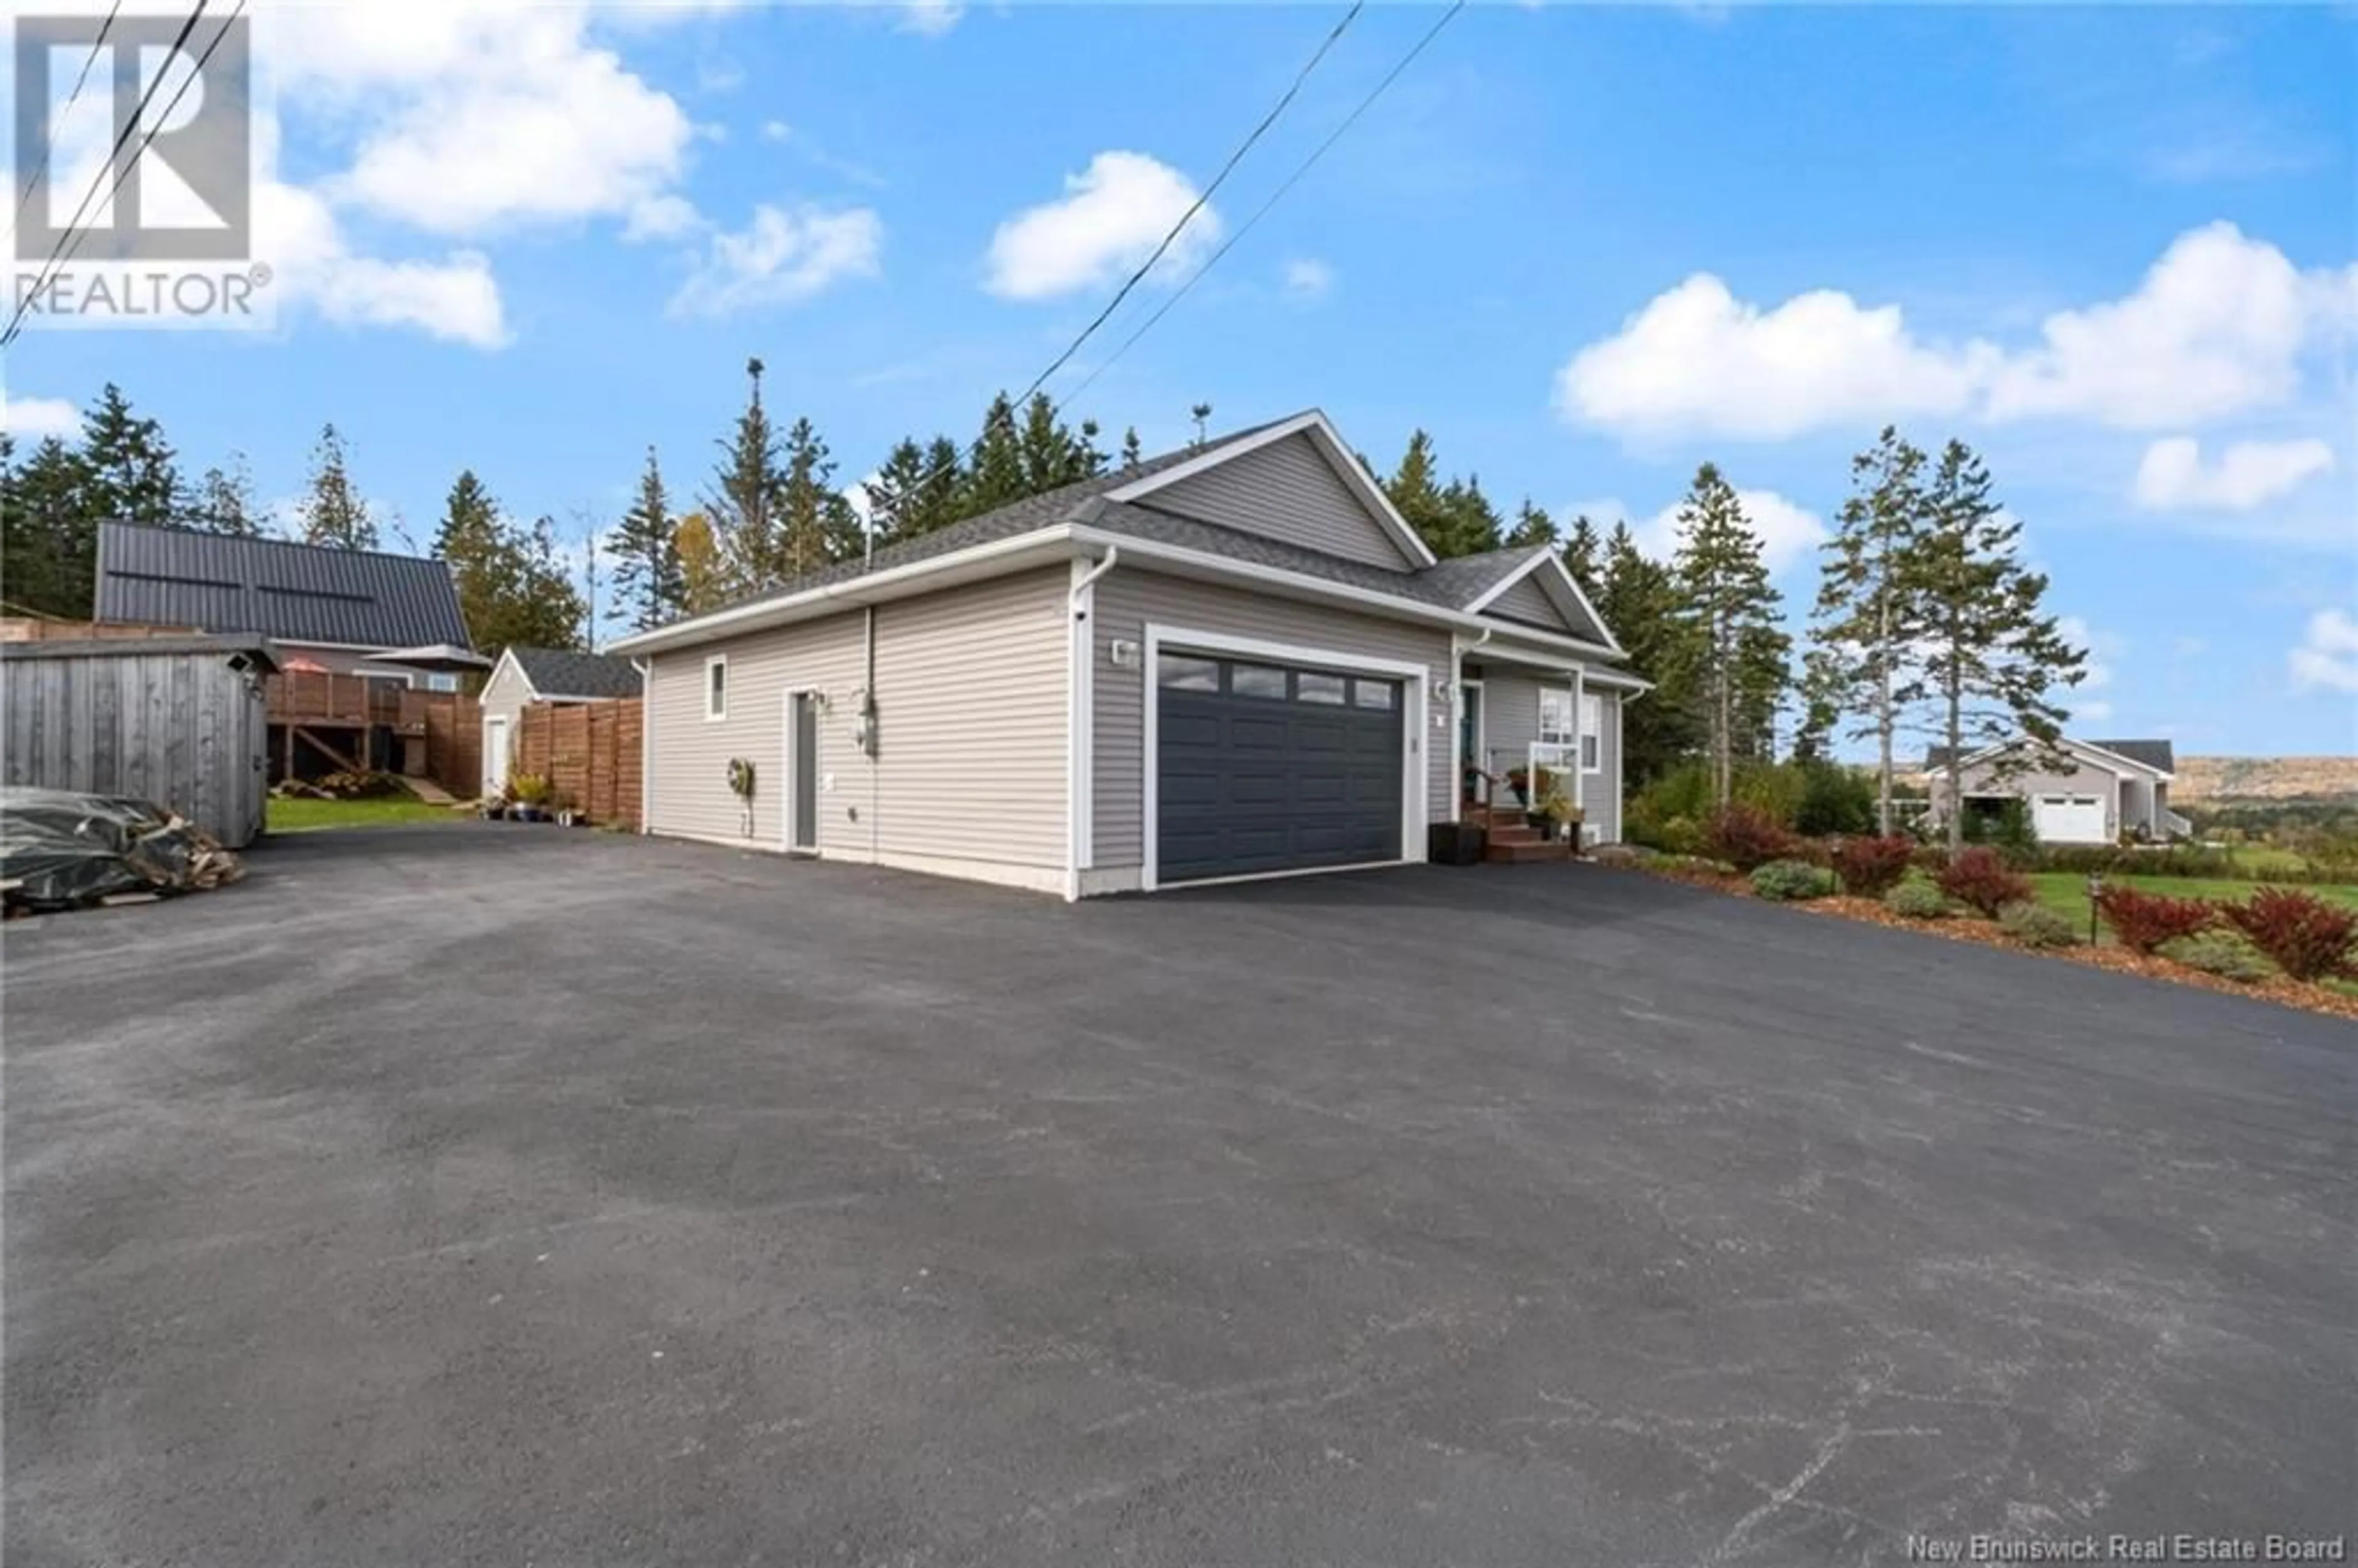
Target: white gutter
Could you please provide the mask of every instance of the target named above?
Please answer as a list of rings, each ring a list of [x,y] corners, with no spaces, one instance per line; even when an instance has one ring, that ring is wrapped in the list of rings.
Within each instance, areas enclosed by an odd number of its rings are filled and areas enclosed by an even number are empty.
[[[1096,582],[1114,568],[1120,560],[1120,547],[1109,546],[1101,560],[1075,579],[1068,592],[1067,830],[1066,901],[1076,902],[1080,895],[1080,874],[1093,860],[1094,704],[1094,636],[1089,625],[1090,609],[1083,608]]]

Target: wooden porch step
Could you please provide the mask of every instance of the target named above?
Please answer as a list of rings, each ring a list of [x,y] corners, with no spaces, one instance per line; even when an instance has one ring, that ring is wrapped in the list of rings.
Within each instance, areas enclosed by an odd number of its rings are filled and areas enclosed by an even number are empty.
[[[1485,859],[1495,863],[1521,863],[1571,860],[1571,846],[1567,840],[1545,841],[1535,838],[1530,841],[1503,840],[1494,834],[1488,841]]]

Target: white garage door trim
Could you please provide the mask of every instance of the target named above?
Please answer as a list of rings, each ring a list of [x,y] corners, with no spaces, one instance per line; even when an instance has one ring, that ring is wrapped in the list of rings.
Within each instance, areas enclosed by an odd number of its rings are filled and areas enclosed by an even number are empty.
[[[1315,647],[1152,623],[1143,627],[1143,838],[1141,887],[1149,892],[1158,889],[1159,784],[1159,656],[1163,650],[1242,657],[1398,678],[1402,686],[1402,819],[1400,860],[1379,864],[1415,864],[1424,859],[1424,827],[1427,816],[1428,780],[1422,747],[1427,721],[1428,665]],[[1315,874],[1364,867],[1331,867],[1188,881],[1187,886]]]
[[[2103,843],[2107,839],[2103,797],[2087,795],[2041,795],[2033,798],[2032,827],[2041,841],[2059,843]],[[2050,828],[2051,821],[2057,828],[2069,827],[2069,835]]]

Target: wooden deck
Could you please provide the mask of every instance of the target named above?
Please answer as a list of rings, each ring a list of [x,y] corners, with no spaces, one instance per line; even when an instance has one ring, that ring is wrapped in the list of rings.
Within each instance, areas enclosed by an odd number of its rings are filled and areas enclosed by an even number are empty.
[[[268,722],[319,728],[362,728],[374,725],[397,725],[404,721],[404,697],[411,694],[399,682],[327,673],[297,671],[275,674],[265,679]]]

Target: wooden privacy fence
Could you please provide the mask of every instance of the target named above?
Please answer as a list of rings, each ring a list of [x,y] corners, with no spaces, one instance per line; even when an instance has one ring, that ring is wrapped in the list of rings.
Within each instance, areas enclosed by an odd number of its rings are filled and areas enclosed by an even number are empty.
[[[592,821],[636,829],[641,822],[643,717],[641,699],[626,698],[584,704],[530,703],[521,709],[511,751],[513,771],[546,776],[557,806],[584,812]]]
[[[464,800],[481,794],[482,769],[481,705],[473,698],[463,695],[410,690],[401,693],[400,729],[405,737],[422,734],[425,747],[425,773],[449,793]]]

